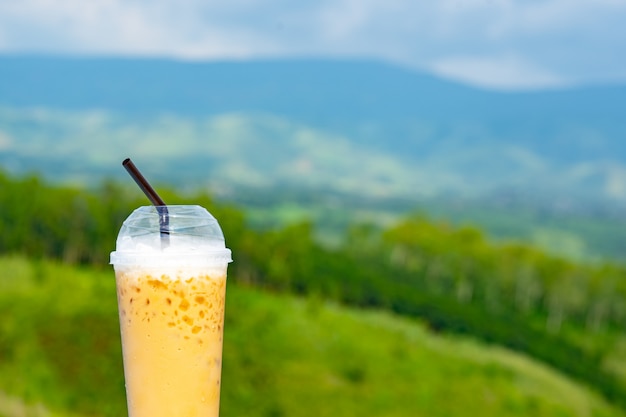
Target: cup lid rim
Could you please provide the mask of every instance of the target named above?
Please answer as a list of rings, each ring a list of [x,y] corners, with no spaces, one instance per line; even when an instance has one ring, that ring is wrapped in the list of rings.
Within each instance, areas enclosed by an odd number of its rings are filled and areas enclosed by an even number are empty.
[[[141,251],[111,251],[109,264],[114,265],[135,265],[148,264],[156,266],[164,264],[171,265],[175,263],[179,265],[210,265],[228,263],[232,263],[232,253],[230,249],[226,248],[218,248],[210,250],[203,250],[194,252],[184,251],[176,251],[174,250],[166,252],[158,251],[149,252]]]

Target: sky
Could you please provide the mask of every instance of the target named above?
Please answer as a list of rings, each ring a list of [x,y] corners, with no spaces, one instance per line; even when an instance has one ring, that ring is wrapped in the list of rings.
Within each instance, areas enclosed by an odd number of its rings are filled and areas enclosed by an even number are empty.
[[[540,89],[594,83],[626,83],[626,0],[248,0],[0,0],[0,53],[56,54],[63,55],[110,55],[164,57],[191,60],[243,60],[261,58],[317,57],[374,59],[428,72],[473,85],[502,90]]]

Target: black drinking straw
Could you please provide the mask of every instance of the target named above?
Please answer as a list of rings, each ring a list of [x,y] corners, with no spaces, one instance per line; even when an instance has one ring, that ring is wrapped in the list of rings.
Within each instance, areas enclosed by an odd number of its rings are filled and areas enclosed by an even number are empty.
[[[156,208],[159,215],[159,222],[162,247],[165,247],[169,245],[169,214],[165,203],[137,168],[130,158],[127,158],[121,163],[150,201]]]

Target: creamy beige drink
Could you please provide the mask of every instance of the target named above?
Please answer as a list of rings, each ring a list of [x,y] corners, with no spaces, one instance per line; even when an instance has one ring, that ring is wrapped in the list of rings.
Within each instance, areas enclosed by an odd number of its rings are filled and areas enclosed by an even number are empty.
[[[224,247],[221,231],[212,217],[211,226],[206,230],[190,229],[188,218],[181,220],[176,218],[177,206],[170,206],[170,234],[167,247],[162,247],[158,227],[146,234],[143,224],[133,225],[133,216],[145,216],[136,211],[125,223],[118,238],[117,251],[111,255],[115,268],[129,417],[190,417],[194,416],[215,417],[219,416],[219,406],[227,264],[230,260],[230,251]],[[211,216],[203,208],[200,217]],[[152,216],[151,208],[142,208]],[[182,221],[185,227],[176,227]]]
[[[219,404],[226,275],[222,272],[196,271],[172,271],[165,274],[160,271],[143,271],[139,269],[122,270],[116,273],[129,414],[131,417],[188,416],[219,416]]]

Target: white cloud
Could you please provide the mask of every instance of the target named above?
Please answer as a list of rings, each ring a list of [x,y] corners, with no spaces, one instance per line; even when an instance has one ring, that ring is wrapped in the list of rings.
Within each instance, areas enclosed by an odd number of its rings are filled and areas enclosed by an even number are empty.
[[[515,55],[505,55],[501,56],[456,56],[440,59],[433,62],[430,67],[434,72],[446,77],[462,81],[472,85],[483,87],[505,89],[503,90],[552,87],[565,85],[567,81],[561,77],[537,66]]]
[[[3,50],[20,51],[75,53],[110,53],[213,58],[250,56],[257,50],[273,50],[263,34],[253,29],[247,30],[238,28],[235,21],[231,28],[209,25],[197,18],[198,4],[191,8],[179,7],[177,3],[166,1],[145,2],[141,1],[97,0],[86,2],[79,0],[52,1],[48,0],[26,0],[9,5],[0,4],[0,39],[4,39]]]

